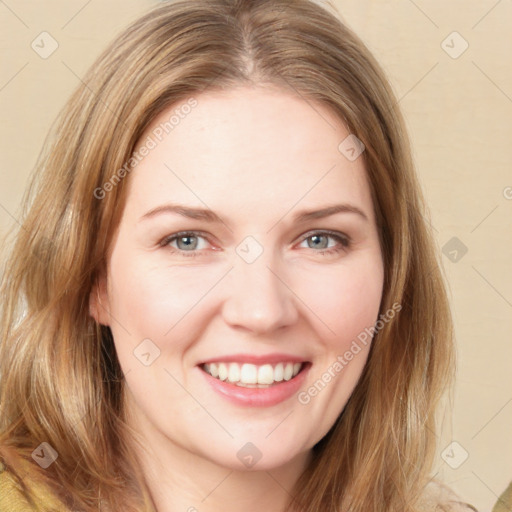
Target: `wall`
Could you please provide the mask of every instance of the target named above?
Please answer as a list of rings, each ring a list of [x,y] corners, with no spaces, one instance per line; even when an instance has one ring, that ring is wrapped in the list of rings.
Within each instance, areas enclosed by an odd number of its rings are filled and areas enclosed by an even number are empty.
[[[418,171],[431,209],[433,224],[450,285],[459,354],[457,386],[439,440],[439,455],[434,472],[480,510],[489,510],[512,477],[512,383],[510,334],[512,325],[512,215],[512,29],[512,3],[504,1],[382,0],[339,0],[335,2],[345,22],[365,41],[387,72],[403,110],[412,137]],[[156,2],[148,0],[110,0],[106,2],[80,0],[35,2],[24,0],[0,2],[1,49],[0,96],[1,125],[0,234],[16,223],[20,215],[19,206],[30,173],[54,117],[101,49],[120,29]],[[59,47],[47,57],[55,43]]]

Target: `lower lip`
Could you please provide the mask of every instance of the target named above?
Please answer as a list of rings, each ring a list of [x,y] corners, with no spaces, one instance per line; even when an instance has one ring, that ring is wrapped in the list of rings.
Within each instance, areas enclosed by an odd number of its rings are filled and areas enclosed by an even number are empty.
[[[264,407],[272,406],[280,403],[295,395],[303,384],[310,366],[308,363],[296,376],[288,381],[283,381],[275,384],[267,388],[248,388],[236,385],[213,377],[199,367],[198,369],[213,389],[215,391],[223,397],[234,404],[243,406]]]

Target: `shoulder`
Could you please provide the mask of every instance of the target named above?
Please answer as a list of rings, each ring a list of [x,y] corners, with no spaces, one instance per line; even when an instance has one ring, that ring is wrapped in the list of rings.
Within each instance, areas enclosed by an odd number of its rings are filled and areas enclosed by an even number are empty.
[[[70,512],[66,509],[58,508],[50,493],[39,487],[37,489],[37,493],[40,499],[36,506],[32,505],[25,497],[21,488],[14,477],[0,461],[0,512],[48,512],[52,511],[59,512]]]
[[[23,512],[31,510],[30,505],[24,497],[19,487],[10,473],[6,469],[4,465],[0,462],[0,512]]]
[[[422,496],[418,503],[418,512],[478,512],[476,508],[466,502],[458,496],[447,486],[437,481],[431,480],[425,487]]]
[[[511,481],[507,488],[501,495],[498,499],[491,512],[508,512],[512,510],[512,483]]]

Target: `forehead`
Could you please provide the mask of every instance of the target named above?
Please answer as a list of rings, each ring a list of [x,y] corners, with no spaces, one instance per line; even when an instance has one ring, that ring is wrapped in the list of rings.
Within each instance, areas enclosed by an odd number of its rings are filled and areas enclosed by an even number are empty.
[[[184,102],[169,107],[157,116],[140,140],[138,150],[151,139],[153,147],[135,168],[130,177],[131,184],[128,199],[138,210],[151,208],[165,202],[181,202],[200,207],[207,205],[215,210],[229,209],[262,214],[262,204],[271,213],[277,213],[299,202],[301,207],[351,200],[367,206],[371,203],[363,157],[350,161],[339,149],[339,145],[350,134],[343,123],[326,106],[283,90],[259,87],[240,87],[230,90],[201,93]]]

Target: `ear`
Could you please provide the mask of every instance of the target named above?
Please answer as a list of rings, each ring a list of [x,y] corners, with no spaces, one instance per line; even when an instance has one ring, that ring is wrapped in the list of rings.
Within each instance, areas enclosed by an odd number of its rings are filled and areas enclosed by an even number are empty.
[[[107,280],[105,274],[101,273],[94,283],[89,296],[89,315],[98,323],[107,326],[110,324],[110,311],[107,288]]]

